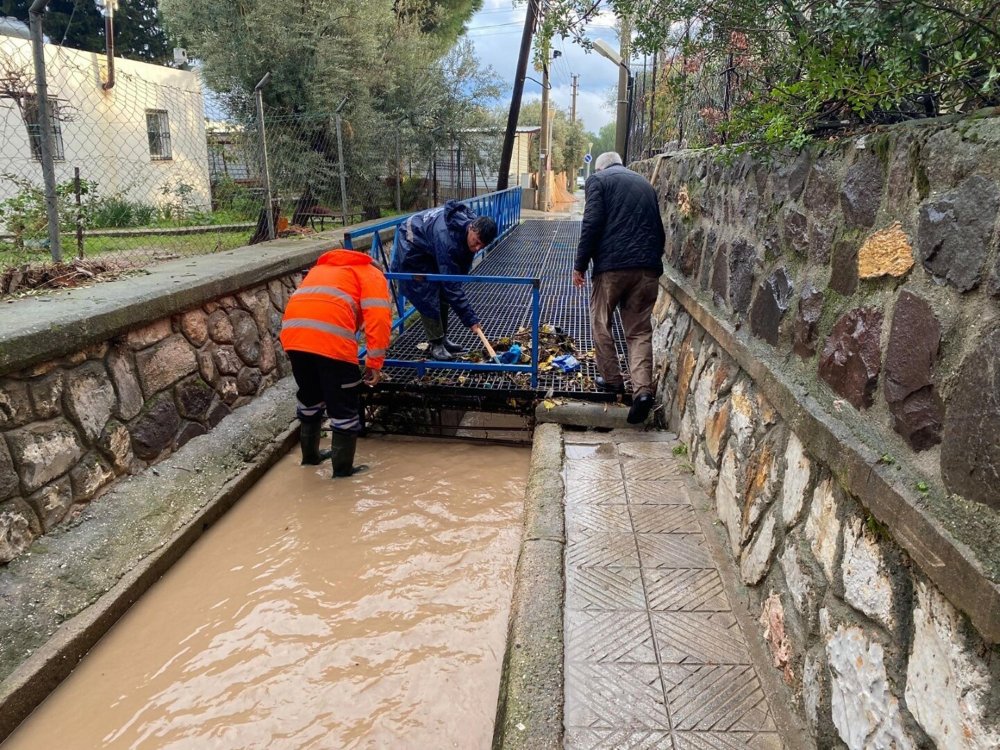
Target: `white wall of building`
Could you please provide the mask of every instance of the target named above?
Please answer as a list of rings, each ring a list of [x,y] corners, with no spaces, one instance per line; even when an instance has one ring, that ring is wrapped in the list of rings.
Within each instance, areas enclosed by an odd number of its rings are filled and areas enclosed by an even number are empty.
[[[62,115],[61,126],[64,158],[56,163],[56,181],[61,183],[73,179],[75,167],[80,167],[82,178],[95,182],[100,196],[122,196],[132,201],[159,206],[177,205],[183,192],[189,209],[209,210],[210,190],[203,99],[199,78],[195,73],[119,58],[115,58],[116,84],[106,92],[101,86],[107,79],[106,56],[47,44],[45,48],[49,98],[57,98]],[[16,194],[19,190],[8,174],[42,185],[41,163],[32,156],[27,129],[15,101],[0,96],[0,201]],[[159,109],[168,113],[172,158],[161,160],[151,158],[147,130],[146,111]],[[30,41],[0,35],[0,70],[13,68],[27,72],[29,81],[34,81]]]

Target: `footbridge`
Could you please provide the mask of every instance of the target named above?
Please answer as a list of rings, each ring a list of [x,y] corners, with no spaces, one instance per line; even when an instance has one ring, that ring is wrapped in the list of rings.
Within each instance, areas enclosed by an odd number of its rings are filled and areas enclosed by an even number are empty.
[[[474,409],[483,411],[528,413],[540,398],[570,398],[593,401],[612,401],[614,396],[597,389],[589,311],[590,285],[575,289],[570,278],[580,232],[580,221],[521,219],[520,187],[476,198],[472,203],[479,214],[493,216],[501,234],[478,255],[469,276],[424,275],[420,278],[442,281],[460,280],[481,321],[482,326],[502,362],[491,361],[480,340],[469,330],[457,324],[453,316],[450,337],[468,349],[453,362],[437,362],[427,357],[425,335],[417,314],[398,285],[413,274],[388,273],[395,309],[394,338],[386,360],[383,380],[367,397],[369,406],[419,405],[434,408]],[[346,247],[362,247],[370,241],[369,253],[388,268],[396,251],[396,234],[408,217],[403,216],[344,235]],[[624,332],[616,313],[613,330],[620,362],[629,387]],[[573,357],[565,368],[564,354]]]

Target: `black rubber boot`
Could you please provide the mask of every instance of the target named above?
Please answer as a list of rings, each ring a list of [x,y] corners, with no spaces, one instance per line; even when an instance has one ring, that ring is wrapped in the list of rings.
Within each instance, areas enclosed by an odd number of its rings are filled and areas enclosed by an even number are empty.
[[[642,424],[647,418],[654,405],[654,398],[652,394],[644,393],[635,397],[627,417],[628,424]]]
[[[609,383],[602,376],[598,375],[595,379],[596,384],[599,389],[605,392],[613,393],[621,395],[625,394],[625,387],[624,383]]]
[[[430,340],[429,355],[432,359],[440,361],[454,361],[454,356],[445,345],[446,338],[442,338]]]
[[[332,436],[332,465],[334,478],[348,477],[368,469],[367,465],[354,466],[354,459],[356,451],[357,437],[353,435],[348,435],[334,432]]]
[[[452,354],[465,354],[466,348],[452,341],[448,336],[449,320],[449,310],[447,304],[442,303],[441,310],[441,315],[442,331],[444,335],[442,343],[445,349]]]
[[[331,456],[331,450],[320,450],[322,424],[320,420],[314,422],[301,422],[300,431],[301,465],[318,465]]]
[[[445,349],[452,354],[461,354],[466,352],[466,348],[458,343],[454,342],[447,337],[445,337],[442,342]]]

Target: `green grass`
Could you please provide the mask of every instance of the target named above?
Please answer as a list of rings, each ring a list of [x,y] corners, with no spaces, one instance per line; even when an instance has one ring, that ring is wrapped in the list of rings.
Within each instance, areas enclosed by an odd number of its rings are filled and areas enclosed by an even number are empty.
[[[228,250],[246,244],[252,233],[252,229],[233,232],[217,232],[182,235],[155,234],[137,237],[121,236],[84,236],[84,258],[90,260],[129,261],[129,265],[142,265],[137,261],[166,259],[173,256],[191,256]],[[52,261],[47,248],[19,250],[9,243],[0,242],[0,270],[29,263],[34,264],[44,264]],[[64,261],[70,261],[79,257],[75,234],[62,235],[62,252]]]

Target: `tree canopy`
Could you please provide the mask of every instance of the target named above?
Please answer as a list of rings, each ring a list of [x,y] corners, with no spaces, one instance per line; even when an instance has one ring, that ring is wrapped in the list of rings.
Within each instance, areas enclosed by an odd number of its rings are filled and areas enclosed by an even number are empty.
[[[157,0],[121,0],[115,15],[115,52],[117,56],[156,63],[164,63],[172,58],[172,46],[159,23]],[[104,20],[93,0],[50,0],[44,18],[44,32],[53,43],[93,52],[105,51]],[[0,0],[0,14],[16,18],[27,23],[29,10],[32,0]]]
[[[989,0],[746,0],[736,3],[718,3],[701,0],[609,0],[608,4],[619,18],[629,18],[635,31],[635,47],[640,53],[655,54],[666,73],[656,91],[669,102],[671,120],[682,129],[685,114],[698,125],[683,134],[701,142],[725,139],[755,143],[802,143],[811,136],[839,128],[964,111],[1000,103],[1000,4]],[[583,37],[598,5],[591,0],[551,0],[542,35]]]
[[[336,4],[321,0],[300,0],[293,8],[268,0],[210,3],[199,0],[160,0],[166,26],[200,63],[206,84],[220,95],[231,117],[248,124],[254,120],[254,87],[268,71],[272,77],[262,93],[267,117],[303,122],[298,154],[293,140],[288,141],[281,157],[320,160],[312,172],[336,173],[329,165],[336,160],[335,140],[330,134],[335,110],[343,119],[345,161],[357,183],[371,188],[384,180],[386,160],[398,138],[403,153],[429,155],[439,148],[455,143],[483,152],[476,135],[491,121],[486,108],[500,93],[494,72],[480,68],[469,43],[452,44],[476,6],[478,0],[401,4],[400,0],[346,0]]]
[[[550,106],[550,117],[552,117],[552,168],[553,172],[567,172],[573,175],[582,165],[582,159],[586,146],[586,139],[581,122],[571,123],[568,113],[554,106]],[[517,124],[541,126],[541,103],[538,99],[522,104]],[[533,139],[529,156],[531,169],[536,170],[538,166],[539,144],[538,139]]]

